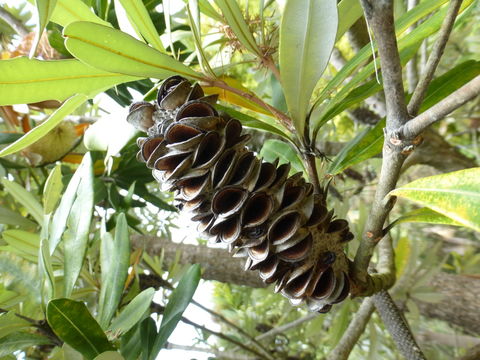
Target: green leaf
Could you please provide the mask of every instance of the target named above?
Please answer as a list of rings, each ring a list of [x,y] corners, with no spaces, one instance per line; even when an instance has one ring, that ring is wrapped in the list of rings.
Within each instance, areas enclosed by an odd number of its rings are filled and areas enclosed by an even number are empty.
[[[383,119],[377,123],[374,127],[365,129],[349,142],[334,159],[330,165],[328,171],[329,174],[335,175],[349,167],[372,157],[378,154],[382,151],[383,141],[383,129],[385,126],[385,120]]]
[[[49,214],[53,212],[56,206],[61,194],[63,187],[61,169],[61,165],[57,164],[50,173],[45,183],[43,195],[44,211],[45,214]]]
[[[260,156],[265,158],[266,161],[272,162],[278,157],[280,161],[280,164],[285,163],[290,163],[294,172],[304,172],[303,162],[302,162],[294,148],[290,144],[286,142],[274,139],[268,139],[264,144],[260,152]]]
[[[64,258],[65,256],[64,271],[64,296],[69,297],[73,289],[75,283],[80,273],[87,247],[90,230],[90,226],[94,203],[93,198],[94,194],[93,189],[93,170],[92,161],[90,153],[86,153],[83,159],[80,167],[77,171],[81,179],[77,191],[76,198],[72,206],[67,220],[68,230],[65,237]]]
[[[226,0],[215,0],[215,2],[220,9],[227,23],[231,29],[237,37],[241,44],[250,52],[259,56],[262,54],[248,26],[243,17],[241,10],[236,1]]]
[[[125,10],[129,21],[139,36],[143,36],[147,41],[151,45],[156,49],[162,52],[165,52],[165,48],[164,48],[159,35],[153,23],[148,11],[145,7],[144,3],[140,0],[119,0],[121,4]]]
[[[336,0],[288,0],[285,7],[280,28],[279,61],[282,83],[288,108],[299,136],[303,135],[306,117],[308,112],[311,95],[317,83],[325,69],[335,42],[338,22]]]
[[[464,225],[456,221],[451,218],[441,214],[429,208],[425,207],[410,211],[404,214],[398,218],[389,225],[390,228],[401,223],[412,222],[416,222],[438,224],[459,226],[463,226]]]
[[[154,360],[159,352],[163,347],[180,320],[184,311],[189,304],[194,294],[200,280],[201,271],[199,265],[195,264],[190,267],[180,281],[177,287],[172,293],[166,306],[158,334],[157,334],[149,360]]]
[[[141,341],[142,353],[142,360],[146,360],[155,359],[158,352],[152,353],[155,341],[157,335],[156,324],[154,320],[150,316],[142,322],[140,330]]]
[[[122,334],[127,332],[141,320],[146,312],[149,308],[155,292],[155,288],[148,288],[137,295],[122,311],[113,321],[109,329],[111,331],[115,333]]]
[[[27,212],[31,214],[38,224],[42,224],[43,220],[43,210],[41,204],[37,200],[32,193],[29,192],[24,188],[20,185],[12,181],[3,178],[1,181],[6,190],[12,195],[15,200],[24,206]]]
[[[23,216],[6,208],[0,207],[0,224],[4,224],[8,225],[19,226],[23,228],[26,228],[31,229],[37,226],[35,223],[29,220]]]
[[[49,244],[50,252],[52,255],[61,239],[66,227],[68,218],[73,204],[75,199],[78,187],[80,183],[81,177],[81,167],[79,167],[72,177],[66,189],[61,198],[60,203],[53,216],[49,238]]]
[[[291,137],[285,128],[280,128],[277,122],[272,119],[272,122],[263,121],[243,113],[235,110],[230,107],[220,105],[216,103],[215,107],[220,110],[228,114],[233,118],[237,119],[241,122],[243,126],[261,130],[274,133],[286,139],[291,140]]]
[[[24,329],[28,328],[32,326],[32,324],[25,320],[15,315],[15,313],[11,311],[0,315],[0,339],[10,334],[18,331]]]
[[[412,182],[394,190],[388,194],[406,198],[429,208],[467,227],[480,231],[480,168],[473,168],[424,178]]]
[[[91,315],[83,302],[62,298],[53,300],[48,303],[46,312],[47,320],[50,326],[60,339],[82,354],[88,360],[94,359],[97,356],[106,351],[114,350],[100,326]]]
[[[21,138],[2,150],[0,153],[0,157],[6,156],[22,150],[31,145],[54,129],[65,117],[71,113],[88,99],[87,95],[77,94],[70,98],[59,108],[43,122],[39,125],[35,127],[27,133]]]
[[[338,3],[338,29],[336,39],[339,40],[346,31],[363,15],[363,10],[359,0],[343,0]]]
[[[138,360],[141,352],[142,352],[142,346],[141,327],[142,323],[136,325],[130,330],[121,337],[120,346],[120,350],[123,357],[127,360]],[[156,336],[156,327],[154,321],[155,331]],[[146,319],[154,320],[149,317]]]
[[[111,259],[106,263],[103,261],[101,265],[103,273],[107,274],[106,280],[102,282],[99,300],[99,313],[98,318],[102,328],[107,328],[117,308],[121,298],[128,273],[130,252],[130,244],[126,219],[124,213],[120,213],[117,218],[117,222],[115,232],[114,245],[108,247],[114,250],[109,254],[101,255],[104,260],[107,256]],[[105,237],[102,237],[102,242],[104,241]]]
[[[70,59],[64,60],[52,60],[46,61],[19,57],[0,61],[0,72],[2,76],[0,80],[0,105],[8,105],[30,103],[46,100],[57,100],[62,101],[77,93],[87,95],[105,90],[117,84],[136,80],[140,78],[112,73],[96,69],[84,64],[77,60]]]
[[[56,285],[54,273],[50,254],[49,249],[48,238],[42,237],[41,239],[38,260],[39,269],[41,273],[42,281],[42,289],[46,285],[46,295],[45,295],[43,290],[42,292],[42,301],[45,296],[47,297],[47,301],[43,301],[46,303],[53,298],[56,297]],[[50,217],[47,214],[45,224],[47,227],[49,222]]]
[[[0,339],[0,356],[5,356],[32,346],[45,345],[52,343],[48,338],[40,335],[24,332],[18,332],[7,335]]]
[[[30,50],[30,57],[34,57],[40,40],[45,28],[48,23],[51,16],[56,5],[56,0],[35,0],[35,4],[36,6],[38,19],[37,19],[35,39],[34,40]]]
[[[112,26],[109,23],[96,16],[86,3],[81,0],[57,0],[57,4],[53,13],[50,20],[64,27],[73,22],[80,21],[87,21],[97,23],[108,26]]]
[[[408,237],[401,237],[398,242],[395,248],[395,267],[397,276],[397,280],[406,272],[410,257],[412,253],[412,247],[410,241]]]
[[[202,76],[180,62],[167,55],[160,52],[137,40],[131,36],[116,29],[93,23],[81,21],[69,24],[63,31],[66,38],[66,47],[73,55],[90,66],[107,71],[143,77],[150,77],[162,79],[172,75],[181,75],[191,79],[202,79]]]
[[[114,351],[107,351],[97,356],[94,360],[125,360],[118,352]]]

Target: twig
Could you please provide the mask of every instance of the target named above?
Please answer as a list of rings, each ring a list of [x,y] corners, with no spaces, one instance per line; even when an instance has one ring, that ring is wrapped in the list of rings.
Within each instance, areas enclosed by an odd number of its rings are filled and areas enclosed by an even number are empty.
[[[29,32],[28,30],[21,21],[7,11],[4,7],[0,7],[0,19],[4,20],[17,34],[23,37],[27,35]]]
[[[357,343],[360,337],[364,332],[367,324],[374,310],[373,298],[369,297],[364,299],[360,307],[353,318],[336,347],[332,350],[328,356],[328,359],[333,360],[347,360],[353,348]]]
[[[479,75],[435,105],[408,122],[400,129],[400,136],[408,139],[416,136],[436,121],[440,120],[454,110],[465,104],[467,102],[475,98],[480,92],[480,75]]]
[[[433,78],[436,69],[439,63],[447,42],[450,36],[454,23],[462,2],[462,0],[451,0],[450,3],[449,8],[437,39],[434,44],[432,51],[428,59],[425,70],[422,73],[408,105],[408,111],[411,116],[415,116],[419,110],[430,83]]]
[[[287,331],[296,327],[305,322],[307,322],[315,318],[320,315],[317,313],[312,313],[286,324],[285,325],[276,327],[256,337],[256,341],[264,340],[268,338],[272,337],[276,335]]]
[[[246,355],[230,352],[222,351],[215,350],[210,348],[203,348],[195,346],[185,345],[174,344],[167,341],[166,349],[174,349],[187,351],[191,351],[208,353],[213,354],[218,358],[222,359],[243,360],[255,360],[255,358],[250,357]]]
[[[262,359],[269,359],[254,349],[250,348],[241,342],[231,337],[219,332],[212,330],[189,319],[183,316],[182,315],[181,321],[186,324],[193,326],[196,328],[209,333],[220,338],[240,347],[246,351],[254,354]],[[164,313],[165,307],[159,304],[152,302],[150,306],[151,311],[160,314]]]
[[[402,355],[408,360],[426,360],[426,359],[414,338],[403,315],[393,301],[393,300],[386,290],[382,290],[381,292],[373,296],[373,300],[376,308],[381,318],[388,330]]]
[[[480,345],[476,345],[476,346],[468,350],[466,354],[465,355],[458,358],[455,360],[478,360],[480,357]]]

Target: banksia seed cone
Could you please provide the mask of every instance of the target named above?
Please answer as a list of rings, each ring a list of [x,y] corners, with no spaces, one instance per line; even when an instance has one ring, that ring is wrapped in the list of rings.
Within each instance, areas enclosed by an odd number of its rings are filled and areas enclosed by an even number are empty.
[[[166,185],[168,190],[173,191],[179,208],[192,213],[192,220],[199,222],[198,230],[216,241],[226,243],[236,257],[247,257],[245,269],[259,270],[261,278],[267,283],[276,282],[275,291],[280,292],[294,304],[298,304],[305,300],[312,311],[327,312],[332,305],[345,299],[350,289],[348,274],[348,260],[343,250],[345,242],[353,238],[346,220],[334,219],[333,211],[327,211],[324,197],[313,193],[313,186],[305,181],[299,172],[289,178],[290,165],[263,162],[245,147],[250,135],[241,135],[242,127],[238,120],[219,116],[213,105],[217,98],[210,96],[206,97],[198,84],[193,85],[181,76],[174,76],[164,81],[160,89],[156,105],[144,102],[136,103],[131,106],[128,121],[139,129],[148,133],[149,137],[137,139],[141,149],[137,158],[152,168],[155,179]]]

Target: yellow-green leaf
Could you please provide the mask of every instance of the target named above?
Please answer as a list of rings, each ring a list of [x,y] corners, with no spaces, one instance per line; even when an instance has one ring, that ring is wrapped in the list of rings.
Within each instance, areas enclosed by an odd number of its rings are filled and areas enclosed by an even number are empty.
[[[50,18],[56,5],[56,0],[35,0],[35,4],[36,6],[38,19],[37,20],[36,32],[34,41],[30,50],[30,57],[34,57],[35,53],[44,30],[49,21]]]
[[[429,208],[443,215],[452,219],[462,225],[480,231],[480,167],[468,169],[424,178],[412,182],[390,192],[390,195],[406,198]]]
[[[53,13],[50,20],[64,27],[70,23],[78,21],[87,21],[102,24],[107,26],[111,26],[109,23],[96,16],[94,12],[81,0],[57,0],[57,4]]]
[[[337,11],[337,2],[333,0],[287,0],[280,28],[279,62],[282,81],[285,97],[289,111],[299,135],[303,135],[306,116],[308,112],[311,95],[317,83],[325,69],[335,42],[338,22]]]
[[[70,98],[59,108],[45,121],[31,130],[19,139],[7,147],[0,151],[0,157],[6,156],[19,151],[34,143],[44,136],[62,121],[64,117],[71,113],[79,106],[89,99],[86,95],[80,94],[76,94]]]
[[[44,211],[45,214],[50,214],[54,210],[57,203],[60,197],[61,192],[63,188],[62,180],[61,165],[57,164],[50,173],[45,183],[44,191],[43,195]]]
[[[77,93],[88,94],[105,90],[117,84],[136,80],[140,78],[97,70],[74,59],[45,61],[23,57],[4,60],[0,60],[0,105],[24,104],[46,100],[57,100],[62,101]]]
[[[24,206],[27,211],[31,214],[38,224],[42,224],[43,220],[43,210],[41,204],[37,200],[32,193],[28,191],[23,187],[15,182],[8,180],[4,178],[1,181],[6,190],[14,197],[14,199]]]
[[[125,10],[130,23],[134,28],[138,35],[142,36],[148,43],[156,49],[162,52],[166,52],[164,48],[159,35],[145,6],[141,0],[119,0],[121,4]]]
[[[66,47],[72,54],[86,64],[102,70],[136,76],[162,79],[172,75],[180,75],[192,79],[202,79],[202,76],[180,62],[169,56],[160,52],[127,34],[115,29],[94,23],[81,21],[69,24],[63,31],[66,38]]]

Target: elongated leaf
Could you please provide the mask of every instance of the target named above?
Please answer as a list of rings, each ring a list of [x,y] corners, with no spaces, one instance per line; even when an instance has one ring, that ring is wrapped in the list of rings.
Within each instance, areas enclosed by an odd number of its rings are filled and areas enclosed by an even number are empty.
[[[140,330],[141,341],[142,353],[142,360],[151,360],[155,359],[158,352],[153,353],[153,348],[155,344],[155,340],[157,335],[156,325],[154,320],[150,316],[142,322]]]
[[[118,352],[114,351],[107,351],[97,356],[94,360],[125,360]]]
[[[155,288],[148,288],[137,295],[122,311],[113,321],[109,329],[111,331],[115,333],[122,334],[128,331],[140,321],[141,321],[145,313],[149,308],[155,292]]]
[[[20,185],[12,181],[3,178],[1,181],[6,190],[13,196],[15,200],[24,206],[28,213],[30,213],[39,225],[43,222],[43,210],[41,204],[37,200],[32,193],[29,192],[24,188]]]
[[[200,280],[201,271],[200,266],[195,264],[190,267],[180,281],[178,285],[172,294],[166,306],[158,334],[156,337],[149,360],[153,360],[164,345],[180,320],[183,313],[193,297],[194,294]]]
[[[237,37],[240,42],[247,50],[256,55],[261,56],[261,52],[250,30],[243,17],[240,7],[236,1],[226,0],[215,0],[215,2],[221,10],[224,17],[227,23],[231,29]]]
[[[70,59],[66,60],[54,60],[46,61],[19,57],[6,60],[0,60],[0,101],[0,105],[8,105],[30,103],[46,100],[57,100],[62,101],[75,94],[90,94],[102,91],[121,83],[140,79],[135,77],[112,73],[96,69],[84,64],[77,60]]]
[[[120,347],[120,351],[122,355],[127,360],[138,360],[141,352],[142,352],[142,346],[141,327],[142,323],[136,325],[130,330],[121,337]],[[155,328],[155,336],[156,334],[156,326]]]
[[[392,191],[389,195],[393,195],[405,198],[430,208],[436,212],[448,217],[465,226],[480,232],[480,168],[472,168],[454,172],[423,178],[410,183]]]
[[[23,216],[6,208],[0,207],[0,223],[3,224],[18,226],[30,229],[35,227],[36,225],[35,223],[29,220]]]
[[[66,38],[66,47],[73,55],[90,66],[107,71],[142,77],[150,77],[162,79],[175,74],[184,76],[191,79],[199,79],[203,77],[180,62],[150,47],[142,42],[123,32],[98,24],[87,22],[76,22],[68,25],[63,31]]]
[[[36,334],[24,332],[18,332],[7,335],[0,339],[0,356],[5,356],[13,353],[20,350],[33,346],[44,345],[52,343],[49,339],[43,336]]]
[[[65,117],[71,113],[88,99],[87,95],[78,94],[71,97],[45,121],[31,130],[18,140],[7,147],[0,151],[0,157],[6,156],[24,149],[30,145],[31,145],[44,136],[58,125]]]
[[[37,11],[37,18],[38,16],[37,22],[35,38],[30,51],[30,57],[34,57],[37,48],[41,37],[45,28],[48,23],[51,16],[56,5],[56,0],[35,0],[36,7]]]
[[[61,240],[63,234],[66,228],[68,218],[73,204],[75,199],[78,187],[80,183],[81,177],[81,167],[79,167],[71,179],[60,201],[60,204],[55,212],[52,220],[51,229],[49,236],[49,242],[50,254],[53,254],[58,244]]]
[[[102,283],[99,301],[99,322],[103,328],[107,328],[116,310],[121,298],[128,272],[130,252],[130,244],[126,219],[125,214],[121,213],[117,218],[117,225],[115,230],[115,234],[113,251],[109,256],[113,259],[106,264],[102,264],[102,274],[104,271],[107,275],[106,282]]]
[[[363,15],[363,10],[361,4],[359,0],[343,0],[338,3],[338,29],[336,39],[340,39],[343,34]]]
[[[18,331],[24,329],[31,327],[32,324],[25,320],[19,317],[13,312],[9,311],[0,315],[0,339],[7,335]]]
[[[40,244],[40,238],[38,234],[29,232],[22,230],[7,230],[2,232],[2,236],[3,240],[13,248],[18,250],[21,254],[22,253],[34,256],[38,255]]]
[[[65,238],[65,242],[64,255],[65,259],[64,270],[64,296],[69,297],[73,289],[75,283],[80,273],[86,251],[90,229],[90,226],[94,203],[93,198],[94,194],[93,189],[93,171],[91,155],[87,152],[82,161],[81,166],[78,170],[81,179],[77,191],[77,195],[72,207],[67,221],[68,229]]]
[[[425,207],[424,208],[416,209],[408,212],[404,214],[400,217],[391,223],[389,227],[402,223],[411,222],[416,222],[427,223],[448,225],[463,226],[462,224],[456,221],[451,218],[441,214],[429,208]]]
[[[80,21],[87,21],[97,23],[108,26],[112,26],[109,23],[96,16],[94,12],[81,0],[57,0],[57,4],[53,13],[50,20],[64,27],[73,22]]]
[[[345,146],[330,165],[328,172],[334,176],[350,166],[370,158],[378,154],[382,151],[383,141],[383,129],[385,126],[385,120],[384,120],[378,122],[373,128],[367,128],[359,134]]]
[[[106,351],[114,350],[100,326],[91,315],[83,302],[60,298],[50,301],[47,306],[47,320],[50,326],[60,339],[82,354],[88,360],[94,359],[97,356]]]
[[[285,129],[280,127],[277,122],[272,119],[272,121],[267,123],[266,121],[260,120],[228,107],[217,104],[215,107],[220,110],[228,114],[233,118],[238,119],[242,124],[244,126],[261,130],[274,133],[286,139],[291,139],[290,133]]]
[[[279,158],[281,164],[284,163],[290,163],[292,167],[292,171],[297,172],[303,172],[304,170],[303,163],[294,148],[289,144],[285,142],[274,139],[268,139],[264,144],[260,152],[260,156],[265,158],[266,161],[272,162],[276,159]]]
[[[124,8],[126,12],[129,21],[139,35],[146,39],[147,42],[156,49],[162,52],[166,52],[161,41],[160,42],[160,37],[153,23],[148,11],[145,7],[144,3],[140,0],[119,0],[121,4]]]
[[[312,93],[317,83],[325,69],[335,42],[338,22],[336,0],[289,0],[286,4],[280,28],[279,62],[284,92],[289,111],[292,117],[296,129],[302,136]]]
[[[41,273],[40,275],[42,279],[42,289],[46,288],[46,292],[42,290],[42,300],[46,299],[45,304],[56,296],[56,285],[55,278],[53,270],[51,257],[49,251],[48,238],[42,237],[41,239],[39,252],[38,259],[39,269]],[[50,216],[46,214],[46,220],[44,226],[48,226]]]
[[[62,179],[61,169],[61,165],[58,163],[50,173],[46,181],[43,194],[44,212],[46,214],[52,213],[56,206],[63,188]]]

